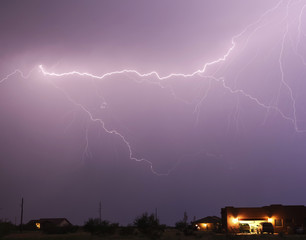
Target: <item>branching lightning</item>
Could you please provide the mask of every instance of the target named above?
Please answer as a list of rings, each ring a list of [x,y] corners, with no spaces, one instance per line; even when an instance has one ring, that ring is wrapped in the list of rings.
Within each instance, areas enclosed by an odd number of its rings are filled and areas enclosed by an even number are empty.
[[[86,78],[103,80],[111,76],[124,74],[131,75],[135,75],[141,79],[145,79],[149,77],[154,77],[157,81],[158,86],[163,87],[163,82],[172,78],[187,78],[198,77],[209,81],[209,86],[196,105],[194,113],[197,113],[196,121],[199,121],[199,111],[201,105],[205,100],[210,89],[212,80],[218,83],[231,94],[241,95],[268,112],[272,110],[276,112],[285,120],[290,122],[297,133],[304,133],[306,130],[299,127],[297,122],[297,115],[296,102],[293,91],[285,78],[285,72],[283,64],[284,52],[285,45],[289,29],[288,11],[292,0],[281,0],[272,8],[268,10],[259,17],[257,21],[249,25],[240,33],[232,37],[230,46],[222,56],[205,64],[202,68],[190,73],[172,73],[162,76],[157,71],[153,71],[146,73],[142,73],[134,69],[125,69],[118,71],[107,72],[101,75],[96,75],[86,72],[73,71],[60,73],[50,72],[42,65],[38,65],[38,70],[45,76],[59,78],[77,75]],[[278,61],[280,76],[280,85],[285,87],[289,95],[293,112],[292,116],[287,115],[276,105],[270,105],[242,89],[234,88],[227,84],[226,78],[217,76],[218,69],[212,74],[207,72],[210,67],[219,67],[227,61],[229,61],[234,51],[240,46],[240,51],[243,51],[247,46],[251,38],[255,35],[258,30],[267,24],[264,20],[271,14],[281,8],[284,3],[286,3],[286,14],[282,20],[287,22],[281,41],[281,45],[279,53]],[[144,158],[137,158],[134,156],[133,149],[127,138],[122,134],[116,130],[107,128],[103,120],[94,116],[90,110],[75,100],[64,90],[54,83],[51,84],[64,94],[67,100],[85,113],[90,121],[99,124],[106,133],[118,136],[128,149],[129,159],[139,162],[145,162],[150,168],[152,172],[157,175],[168,175],[176,166],[176,165],[166,173],[160,173],[154,170],[152,162]],[[302,30],[302,17],[306,10],[306,3],[303,4],[298,15],[297,38],[295,52],[300,58],[304,65],[306,65],[303,55],[299,53],[298,49],[305,34]],[[0,80],[0,84],[7,80],[12,76],[19,73],[23,78],[28,78],[33,70],[28,75],[24,75],[20,70],[16,70]],[[88,148],[89,146],[88,133],[88,129],[86,127],[86,144],[83,157],[89,156]],[[206,152],[207,157],[216,155]],[[100,107],[106,107],[105,103]],[[251,65],[252,59],[249,64]]]
[[[21,70],[17,69],[15,70],[11,73],[7,75],[3,78],[0,80],[0,84],[3,83],[11,77],[17,74],[18,74],[24,79],[26,79],[30,77],[34,70],[38,70],[37,69],[35,66],[29,73],[25,75]]]

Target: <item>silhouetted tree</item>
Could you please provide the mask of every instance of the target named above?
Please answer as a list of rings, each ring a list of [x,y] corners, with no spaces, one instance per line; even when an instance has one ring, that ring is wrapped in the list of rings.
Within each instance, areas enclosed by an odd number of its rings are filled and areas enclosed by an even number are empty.
[[[95,219],[91,218],[86,222],[85,223],[83,227],[86,232],[91,232],[89,233],[94,234],[97,230],[100,223],[100,219],[95,218],[97,219]]]
[[[192,226],[189,224],[188,223],[188,216],[185,210],[184,214],[183,219],[178,221],[178,222],[175,223],[175,228],[179,230],[180,231],[184,232],[185,235],[191,235],[193,232]]]
[[[84,225],[84,230],[91,233],[92,234],[100,234],[107,235],[114,234],[118,228],[120,224],[116,223],[110,223],[110,222],[105,220],[103,221],[102,221],[98,218],[92,219],[94,218],[90,218]]]
[[[13,224],[11,222],[5,221],[1,221],[0,219],[0,238],[13,232],[17,230],[17,227]]]
[[[162,234],[164,232],[165,226],[160,224],[158,219],[153,215],[155,214],[150,214],[150,216],[147,212],[143,214],[135,219],[134,224],[142,234],[146,235],[148,237],[153,238],[151,239],[159,238]]]
[[[183,219],[178,221],[178,222],[175,223],[176,230],[177,229],[181,231],[183,231],[188,228],[188,216],[185,210],[184,214]]]

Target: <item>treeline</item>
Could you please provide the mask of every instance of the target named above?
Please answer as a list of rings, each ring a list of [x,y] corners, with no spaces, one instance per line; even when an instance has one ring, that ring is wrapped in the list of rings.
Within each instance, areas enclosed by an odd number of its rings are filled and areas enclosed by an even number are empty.
[[[112,223],[106,220],[101,220],[97,218],[91,218],[86,221],[83,226],[66,226],[62,227],[51,225],[44,226],[43,228],[39,229],[32,224],[26,224],[21,226],[17,226],[7,221],[0,221],[0,238],[6,235],[13,233],[18,232],[22,229],[24,231],[40,231],[46,234],[60,234],[71,233],[79,231],[83,231],[88,232],[93,235],[104,236],[108,236],[116,234],[122,236],[144,236],[151,239],[157,239],[161,237],[165,231],[167,227],[166,225],[160,223],[158,218],[153,214],[149,214],[146,212],[141,215],[135,218],[132,224],[125,226],[119,226],[119,223]],[[191,225],[187,221],[187,215],[188,214],[184,213],[184,218],[175,224],[175,228],[186,235],[190,235],[193,233],[193,229]]]
[[[83,230],[95,235],[111,235],[117,233],[122,236],[131,236],[141,234],[154,239],[160,238],[166,228],[166,225],[160,224],[158,219],[152,214],[145,213],[140,216],[136,218],[132,224],[125,227],[119,227],[119,223],[111,223],[108,221],[100,221],[100,219],[89,219],[84,225]]]
[[[85,223],[83,227],[84,231],[89,232],[94,235],[111,235],[116,233],[122,236],[130,236],[141,235],[151,239],[157,239],[161,237],[165,231],[167,227],[166,225],[160,223],[158,218],[153,214],[144,213],[136,218],[133,223],[125,227],[120,227],[118,223],[111,223],[108,221],[101,221],[98,219],[90,219]],[[196,229],[193,228],[191,224],[188,224],[188,218],[185,212],[183,219],[175,223],[175,228],[185,235],[192,235]]]

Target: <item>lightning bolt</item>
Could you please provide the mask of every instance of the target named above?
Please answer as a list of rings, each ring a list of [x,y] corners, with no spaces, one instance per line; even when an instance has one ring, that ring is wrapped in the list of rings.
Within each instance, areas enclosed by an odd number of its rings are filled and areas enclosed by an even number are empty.
[[[28,79],[31,75],[33,72],[33,71],[37,70],[37,67],[33,67],[35,68],[32,68],[31,72],[30,70],[28,74],[24,74],[21,70],[17,69],[16,69],[11,73],[5,76],[5,77],[0,80],[0,84],[4,83],[7,80],[11,77],[18,74],[24,79]]]
[[[89,141],[88,132],[89,130],[87,125],[85,132],[85,146],[83,154],[83,160],[85,160],[87,158],[92,158],[92,154],[89,149]]]
[[[237,37],[234,37],[232,41],[232,45],[228,50],[225,55],[218,59],[210,62],[206,63],[202,69],[197,70],[192,73],[188,74],[180,73],[172,73],[168,75],[164,76],[160,76],[159,72],[154,71],[147,73],[141,73],[136,70],[125,69],[120,71],[115,71],[106,73],[100,76],[95,75],[90,73],[74,71],[62,73],[59,73],[49,72],[44,69],[42,65],[39,65],[39,68],[44,75],[46,75],[56,77],[60,77],[72,75],[76,75],[94,78],[97,79],[103,79],[110,76],[114,75],[118,75],[128,73],[132,73],[142,78],[145,77],[154,76],[159,80],[165,80],[174,77],[183,77],[185,78],[192,77],[198,74],[204,73],[209,66],[225,61],[230,54],[232,52],[236,45],[234,39]]]
[[[79,76],[87,78],[102,80],[112,76],[124,74],[128,76],[133,75],[145,80],[151,77],[155,78],[157,82],[149,82],[164,88],[163,82],[172,78],[191,78],[196,76],[209,81],[209,86],[207,90],[197,103],[194,111],[197,115],[195,120],[199,122],[199,111],[201,105],[205,100],[210,89],[211,81],[215,81],[230,93],[242,96],[248,99],[268,112],[273,111],[277,112],[283,119],[290,122],[297,133],[305,133],[306,129],[300,129],[297,122],[296,100],[292,89],[285,79],[285,72],[283,64],[284,50],[285,45],[289,30],[289,8],[292,4],[292,0],[281,0],[273,7],[262,14],[256,21],[249,25],[242,31],[238,34],[232,37],[230,45],[223,55],[216,59],[205,63],[203,67],[190,73],[171,73],[167,75],[161,75],[156,71],[142,73],[134,69],[125,69],[118,71],[107,72],[101,75],[97,75],[86,72],[72,71],[59,73],[47,71],[42,64],[38,66],[38,70],[45,76],[57,78],[61,78],[71,76]],[[247,46],[251,38],[262,28],[267,25],[266,18],[282,7],[286,2],[286,12],[282,22],[287,21],[281,44],[278,60],[280,75],[280,84],[285,87],[289,95],[293,112],[292,116],[287,115],[276,105],[266,104],[258,98],[254,96],[242,89],[232,87],[226,83],[225,77],[218,77],[216,76],[225,62],[230,62],[230,58],[234,58],[233,53],[236,49],[238,44],[242,46],[239,50],[243,51]],[[91,122],[99,123],[102,128],[105,132],[117,136],[124,143],[128,150],[129,154],[129,159],[138,162],[145,162],[153,173],[157,175],[169,175],[176,165],[166,173],[160,173],[154,170],[152,162],[144,158],[135,158],[131,145],[126,137],[115,129],[108,129],[105,123],[102,119],[95,117],[90,110],[72,98],[68,93],[53,82],[52,83],[53,86],[64,94],[67,100],[85,113]],[[305,60],[298,50],[301,40],[305,34],[302,30],[302,17],[306,8],[306,3],[303,4],[298,15],[297,37],[297,41],[295,49],[295,53],[299,56],[305,66],[306,66]],[[26,76],[19,70],[15,71],[3,78],[0,83],[2,83],[14,75],[18,73],[24,78],[28,78],[32,71]],[[83,156],[89,156],[88,147],[88,129],[86,129],[86,144]],[[208,74],[209,67],[215,67],[214,73]],[[215,156],[215,154],[210,153],[206,153],[207,156]],[[295,3],[303,2],[302,0]],[[238,78],[239,73],[235,76]],[[106,106],[105,102],[102,107]],[[280,93],[278,91],[278,99]]]

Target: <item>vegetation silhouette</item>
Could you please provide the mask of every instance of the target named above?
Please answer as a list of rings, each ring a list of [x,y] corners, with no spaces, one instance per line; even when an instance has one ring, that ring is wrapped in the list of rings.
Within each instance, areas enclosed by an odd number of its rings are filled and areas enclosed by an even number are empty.
[[[86,223],[85,221],[84,227],[83,225],[84,231],[89,232],[92,234],[103,235],[110,235],[114,234],[117,230],[119,226],[119,224],[117,223],[111,223],[108,221],[104,220],[102,221],[98,218],[90,218]]]
[[[188,223],[188,216],[185,210],[184,214],[183,219],[178,221],[178,222],[175,223],[175,228],[180,231],[184,233],[186,235],[193,235],[194,230],[192,226]]]
[[[159,221],[154,214],[150,214],[150,215],[146,212],[145,212],[134,220],[134,224],[140,232],[141,233],[147,237],[148,237],[151,239],[156,239],[160,238],[165,230],[166,226],[159,223]]]
[[[17,226],[8,221],[1,221],[0,219],[0,238],[1,238],[14,232],[17,231]]]

